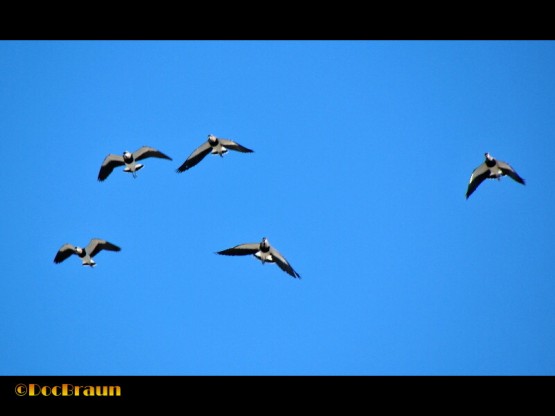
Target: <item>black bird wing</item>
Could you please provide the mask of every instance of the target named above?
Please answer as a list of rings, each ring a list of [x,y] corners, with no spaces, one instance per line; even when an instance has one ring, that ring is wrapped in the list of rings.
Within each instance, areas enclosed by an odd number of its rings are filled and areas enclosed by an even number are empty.
[[[68,258],[72,255],[76,253],[74,246],[66,243],[67,244],[62,245],[61,247],[58,251],[54,259],[54,263],[58,264],[62,262]]]
[[[525,180],[519,176],[515,170],[507,163],[502,161],[497,160],[497,164],[500,170],[506,175],[510,177],[517,182],[522,184],[524,185],[525,184]]]
[[[91,258],[98,254],[101,250],[116,251],[116,252],[121,250],[121,248],[105,240],[100,239],[96,238],[91,239],[91,240],[86,248],[86,252],[88,253]]]
[[[223,139],[219,138],[219,142],[226,148],[232,150],[233,150],[244,153],[251,153],[254,151],[252,150],[247,148],[231,140],[227,139]]]
[[[271,247],[270,252],[274,261],[282,270],[290,275],[295,278],[299,278],[300,279],[301,277],[293,268],[281,253],[273,247]]]
[[[466,194],[466,199],[468,199],[470,195],[474,192],[481,183],[490,176],[490,171],[485,162],[480,165],[473,171],[471,176],[469,182]]]
[[[104,181],[112,172],[114,168],[125,165],[125,163],[122,156],[119,155],[109,154],[104,160],[99,171],[98,178],[99,181]]]
[[[259,251],[260,247],[260,243],[248,243],[244,244],[241,244],[231,248],[217,252],[217,254],[224,255],[229,255],[233,256],[254,254]]]
[[[170,160],[172,160],[170,157],[156,149],[148,146],[143,146],[133,153],[134,160],[138,161],[147,158],[152,157]]]
[[[181,173],[189,169],[197,164],[206,156],[211,152],[211,147],[208,141],[206,141],[191,153],[187,159],[177,170],[178,173]]]

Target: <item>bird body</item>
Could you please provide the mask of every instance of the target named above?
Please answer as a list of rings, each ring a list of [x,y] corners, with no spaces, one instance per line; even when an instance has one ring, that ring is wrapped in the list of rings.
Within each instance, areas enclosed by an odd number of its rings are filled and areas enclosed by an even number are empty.
[[[472,173],[469,182],[466,194],[466,200],[471,195],[484,180],[489,179],[496,179],[500,180],[502,176],[507,175],[517,182],[523,185],[525,184],[525,180],[519,176],[515,170],[506,162],[493,158],[487,151],[485,154],[485,161],[476,168]]]
[[[251,153],[254,151],[228,139],[218,138],[210,133],[207,140],[191,153],[184,163],[176,170],[179,174],[191,168],[196,165],[209,154],[213,154],[222,156],[229,151],[227,150],[232,150],[244,153]]]
[[[54,259],[54,263],[58,264],[64,261],[72,255],[77,255],[82,261],[83,266],[95,267],[96,263],[93,259],[101,250],[116,251],[120,251],[121,248],[103,239],[93,238],[85,248],[72,245],[67,243],[61,246]]]
[[[98,178],[99,181],[103,181],[112,173],[113,169],[119,166],[125,166],[124,171],[132,174],[135,179],[136,173],[145,166],[137,162],[146,158],[151,157],[172,160],[170,157],[159,151],[149,146],[143,146],[132,153],[126,150],[121,156],[119,155],[111,154],[107,155],[103,162],[99,171]]]
[[[285,272],[295,278],[302,278],[293,268],[281,253],[276,249],[270,245],[267,238],[264,236],[260,243],[251,243],[241,244],[231,248],[217,252],[217,254],[234,256],[241,255],[248,255],[252,254],[263,263],[275,263]]]

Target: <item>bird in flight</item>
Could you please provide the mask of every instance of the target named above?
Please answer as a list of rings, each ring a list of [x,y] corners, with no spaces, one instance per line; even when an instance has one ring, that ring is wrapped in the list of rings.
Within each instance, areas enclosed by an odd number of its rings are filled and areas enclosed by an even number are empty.
[[[472,173],[469,182],[466,194],[466,200],[470,196],[485,179],[496,179],[500,180],[501,177],[507,175],[517,182],[523,185],[525,184],[525,180],[519,176],[515,170],[506,162],[493,158],[487,151],[485,154],[485,161],[476,168]]]
[[[221,157],[230,150],[232,150],[244,153],[252,153],[253,151],[231,140],[217,137],[209,133],[207,140],[191,153],[189,157],[185,161],[177,170],[179,174],[191,168],[196,165],[210,153],[220,155]]]
[[[263,237],[261,243],[251,243],[241,244],[231,248],[217,252],[217,254],[234,256],[247,255],[252,254],[263,263],[275,263],[285,272],[295,278],[302,278],[293,268],[290,264],[280,252],[271,246],[267,238]]]
[[[103,239],[93,238],[85,248],[72,245],[67,243],[61,246],[54,259],[54,263],[58,264],[64,261],[72,255],[76,255],[81,258],[83,266],[95,267],[96,263],[93,259],[100,251],[105,250],[119,252],[121,248]]]
[[[99,171],[98,178],[99,181],[104,181],[112,172],[115,167],[121,166],[125,165],[124,172],[128,172],[132,174],[135,179],[137,177],[136,172],[145,166],[137,162],[146,158],[152,157],[170,160],[172,160],[170,157],[154,148],[147,146],[143,146],[132,153],[128,151],[125,151],[122,156],[113,154],[108,154],[104,160]]]

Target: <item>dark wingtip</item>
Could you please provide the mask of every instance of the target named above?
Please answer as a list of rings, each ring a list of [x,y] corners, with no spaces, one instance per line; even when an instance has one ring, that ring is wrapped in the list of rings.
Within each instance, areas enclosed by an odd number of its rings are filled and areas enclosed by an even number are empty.
[[[467,188],[467,191],[465,195],[466,199],[467,199],[473,194],[476,189],[472,189],[471,191],[470,186],[468,190]]]
[[[189,169],[189,167],[185,165],[187,164],[183,164],[178,168],[176,170],[177,173],[182,173],[187,170]]]

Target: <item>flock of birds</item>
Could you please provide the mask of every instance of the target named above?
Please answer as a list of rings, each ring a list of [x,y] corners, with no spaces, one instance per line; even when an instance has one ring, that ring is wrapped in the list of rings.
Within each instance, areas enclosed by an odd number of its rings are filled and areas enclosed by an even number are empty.
[[[123,171],[130,173],[136,178],[137,173],[144,165],[138,162],[149,157],[172,160],[170,157],[156,149],[148,146],[144,146],[133,152],[125,151],[123,155],[109,154],[102,163],[98,176],[99,181],[105,181],[117,166],[125,166]],[[259,243],[245,243],[217,252],[216,254],[231,256],[237,256],[252,255],[263,263],[274,263],[282,270],[294,278],[301,278],[281,253],[270,244],[267,238],[263,237]],[[470,177],[466,194],[467,200],[485,179],[496,179],[500,180],[502,176],[508,176],[524,186],[525,181],[509,164],[493,157],[489,153],[485,153],[485,161],[474,169]],[[231,140],[220,138],[210,134],[207,140],[194,150],[176,171],[181,173],[195,166],[209,154],[223,156],[228,150],[232,150],[243,153],[252,153],[253,151]],[[54,263],[59,264],[74,254],[82,260],[82,265],[94,267],[97,263],[92,259],[102,250],[119,252],[122,248],[103,239],[93,238],[86,247],[75,246],[67,243],[61,246],[54,258]]]
[[[125,151],[122,155],[108,154],[101,165],[98,176],[98,181],[105,181],[115,168],[125,166],[123,171],[131,174],[135,179],[138,171],[145,166],[138,162],[147,158],[156,158],[172,160],[169,156],[150,146],[143,146],[134,152]],[[259,243],[244,243],[216,253],[222,255],[234,256],[253,255],[263,263],[275,263],[282,270],[295,278],[301,278],[286,259],[275,247],[271,246],[267,238],[263,237]],[[210,133],[207,140],[194,150],[176,171],[181,173],[195,166],[209,154],[223,156],[228,150],[232,150],[243,153],[252,153],[253,151],[232,140],[216,137]],[[66,243],[57,252],[54,259],[54,263],[59,264],[73,255],[79,256],[83,266],[95,267],[96,263],[93,258],[102,250],[118,252],[122,248],[110,242],[102,239],[93,238],[85,248]]]

